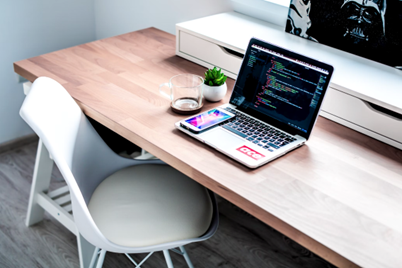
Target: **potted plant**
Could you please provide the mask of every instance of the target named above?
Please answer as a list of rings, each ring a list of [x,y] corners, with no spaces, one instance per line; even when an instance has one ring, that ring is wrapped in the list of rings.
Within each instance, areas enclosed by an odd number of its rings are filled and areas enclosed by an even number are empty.
[[[203,88],[203,94],[206,100],[210,101],[211,102],[215,102],[219,101],[226,95],[227,89],[226,81],[227,79],[227,75],[226,77],[220,68],[218,71],[217,67],[212,68],[214,69],[208,69],[205,73],[205,78]]]

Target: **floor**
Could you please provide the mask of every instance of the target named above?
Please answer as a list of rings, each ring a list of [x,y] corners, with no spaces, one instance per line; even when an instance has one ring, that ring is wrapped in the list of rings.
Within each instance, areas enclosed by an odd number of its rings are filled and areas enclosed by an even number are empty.
[[[79,267],[76,238],[66,229],[49,215],[45,215],[45,220],[37,225],[28,228],[24,224],[36,152],[37,142],[26,143],[0,153],[0,267],[6,268],[17,267]],[[220,226],[214,237],[207,241],[185,246],[196,268],[242,268],[259,267],[282,268],[286,267],[303,268],[332,268],[333,266],[240,209],[223,199],[219,197],[220,219]],[[134,267],[124,255],[108,253],[103,267]],[[166,267],[162,253],[157,252],[141,267],[146,268]],[[51,188],[56,188],[64,184],[60,174],[56,168],[54,168]],[[171,255],[176,268],[186,267],[183,258],[172,251]],[[136,260],[140,260],[145,254],[132,256]]]

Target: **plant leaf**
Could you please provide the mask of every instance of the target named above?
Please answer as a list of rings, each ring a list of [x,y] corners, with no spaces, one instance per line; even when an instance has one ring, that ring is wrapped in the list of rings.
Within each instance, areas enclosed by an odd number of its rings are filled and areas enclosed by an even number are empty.
[[[211,69],[207,69],[207,70],[205,73],[205,78],[204,82],[206,85],[213,86],[220,86],[224,84],[227,78],[222,71],[222,70],[220,67],[219,69],[215,66]]]

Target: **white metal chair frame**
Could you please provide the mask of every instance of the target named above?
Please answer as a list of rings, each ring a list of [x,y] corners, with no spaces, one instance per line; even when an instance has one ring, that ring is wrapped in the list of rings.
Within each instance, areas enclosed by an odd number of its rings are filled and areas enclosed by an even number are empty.
[[[95,267],[95,264],[97,264],[96,268],[100,268],[102,265],[103,261],[105,257],[106,251],[101,249],[97,247],[94,252],[91,261],[89,265],[89,267]],[[170,250],[178,254],[183,256],[189,268],[194,268],[194,267],[184,247],[185,246],[181,246],[180,245],[179,250],[173,248],[169,250]],[[145,263],[148,258],[155,252],[151,252],[139,263],[137,263],[129,254],[125,253],[126,257],[135,265],[135,268],[141,268],[141,265]],[[173,268],[173,264],[169,253],[168,250],[164,250],[163,249],[164,256],[166,261],[169,268]]]
[[[62,86],[52,79],[43,77],[36,80],[32,87],[31,91],[37,91],[35,97],[28,95],[21,109],[20,114],[40,137],[37,154],[26,222],[27,226],[37,223],[43,219],[44,209],[52,215],[71,231],[77,235],[81,267],[93,267],[97,262],[97,268],[102,266],[106,251],[125,253],[138,268],[151,256],[154,251],[163,251],[168,267],[174,268],[168,250],[171,249],[175,252],[183,255],[189,267],[193,266],[183,246],[189,243],[206,240],[216,232],[218,225],[218,212],[216,200],[214,194],[209,191],[213,207],[213,213],[211,225],[205,234],[200,237],[139,248],[126,247],[113,244],[99,232],[88,211],[86,205],[93,191],[100,181],[90,182],[80,188],[69,166],[76,168],[75,173],[87,172],[78,164],[90,155],[85,155],[84,151],[92,150],[91,154],[101,163],[99,170],[90,170],[99,174],[107,170],[109,175],[122,168],[134,165],[151,164],[166,165],[161,160],[134,160],[122,158],[116,155],[107,147],[87,120],[78,106],[72,99]],[[70,125],[76,132],[76,136],[72,138],[62,133],[51,136],[45,135],[42,128],[37,127],[32,118],[40,118],[47,111],[37,107],[31,108],[32,102],[31,98],[42,99],[44,103],[51,103],[59,98],[68,99],[67,109],[68,115],[63,117]],[[63,187],[47,194],[50,181],[50,177],[53,165],[51,158],[55,160],[69,187]],[[144,260],[137,264],[128,254],[133,253],[143,253],[150,252]],[[46,114],[45,120],[49,120],[56,124],[53,128],[57,128],[58,115]],[[83,236],[88,237],[92,244],[100,246],[95,249]],[[59,153],[63,150],[67,151],[67,158]],[[71,213],[71,209],[74,209],[74,219]],[[48,147],[53,157],[49,157]],[[110,161],[110,157],[114,157],[114,161]],[[110,156],[106,161],[105,155]],[[148,158],[142,154],[141,158]],[[53,131],[51,128],[45,131]],[[64,104],[56,103],[60,106]],[[44,129],[49,124],[45,124]]]

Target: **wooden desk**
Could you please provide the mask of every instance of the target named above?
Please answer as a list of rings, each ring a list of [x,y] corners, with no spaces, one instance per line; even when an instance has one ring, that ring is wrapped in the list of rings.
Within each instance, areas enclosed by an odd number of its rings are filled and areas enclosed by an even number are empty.
[[[87,115],[98,121],[243,209],[335,265],[342,267],[402,267],[402,151],[394,148],[320,117],[310,139],[306,145],[256,170],[251,170],[178,131],[174,127],[174,123],[184,117],[170,112],[169,101],[158,94],[158,85],[168,81],[171,76],[181,73],[193,73],[202,75],[205,69],[175,55],[175,36],[152,28],[89,43],[14,63],[15,72],[31,81],[40,76],[48,76],[63,84]],[[207,103],[203,111],[222,103]],[[233,88],[234,80],[228,82],[228,89]],[[224,101],[229,99],[229,91]]]

